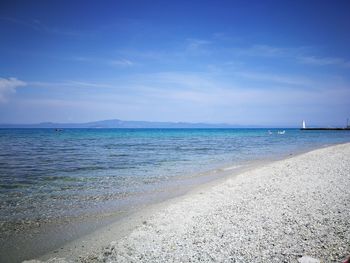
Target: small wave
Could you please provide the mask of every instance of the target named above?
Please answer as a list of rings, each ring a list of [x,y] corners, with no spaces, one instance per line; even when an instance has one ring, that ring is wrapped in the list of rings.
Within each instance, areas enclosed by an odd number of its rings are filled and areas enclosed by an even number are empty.
[[[113,157],[126,157],[131,155],[128,154],[111,154],[108,156]]]
[[[4,189],[9,190],[14,189],[25,188],[29,185],[25,184],[0,184],[0,189]]]
[[[69,176],[46,176],[41,178],[42,181],[59,181],[72,182],[76,182],[81,181],[81,178]]]
[[[193,150],[198,151],[204,151],[213,150],[210,148],[206,147],[202,147],[200,148],[196,148]]]
[[[227,171],[236,169],[242,166],[240,165],[233,165],[235,166],[231,166],[220,169],[223,171]]]

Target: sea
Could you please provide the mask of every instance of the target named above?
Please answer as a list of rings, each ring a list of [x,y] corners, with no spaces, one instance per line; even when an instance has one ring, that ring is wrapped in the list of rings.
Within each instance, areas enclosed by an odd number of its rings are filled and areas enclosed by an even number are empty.
[[[53,221],[80,218],[131,210],[150,203],[165,199],[184,192],[197,185],[218,178],[223,174],[249,165],[253,162],[283,159],[291,155],[334,144],[350,142],[350,131],[302,131],[298,129],[65,129],[61,130],[49,129],[0,129],[0,235],[13,235],[12,229],[19,229],[34,222],[40,224]],[[285,130],[285,134],[278,134],[281,130]]]

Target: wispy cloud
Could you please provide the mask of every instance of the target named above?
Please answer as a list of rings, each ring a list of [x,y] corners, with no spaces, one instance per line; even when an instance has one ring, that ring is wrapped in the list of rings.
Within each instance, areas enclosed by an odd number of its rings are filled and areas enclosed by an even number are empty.
[[[0,102],[5,102],[10,94],[13,93],[15,93],[17,88],[22,87],[27,85],[27,83],[16,78],[0,78]]]
[[[271,73],[242,71],[233,73],[228,80],[226,74],[212,74],[208,72],[169,71],[147,74],[134,74],[130,76],[113,79],[108,83],[85,81],[43,82],[25,82],[14,79],[0,80],[7,87],[11,85],[17,87],[25,84],[31,89],[38,88],[35,94],[43,94],[39,96],[18,97],[15,102],[21,104],[24,112],[27,106],[32,108],[37,112],[42,112],[43,108],[56,112],[61,116],[63,111],[67,116],[73,112],[84,112],[86,118],[101,119],[110,118],[168,120],[189,121],[196,121],[240,123],[242,124],[257,123],[257,117],[263,124],[269,120],[274,119],[276,123],[283,123],[287,117],[297,122],[302,118],[310,118],[315,117],[310,113],[309,108],[313,109],[317,114],[324,113],[327,108],[340,108],[340,111],[346,108],[346,99],[349,95],[348,83],[337,82],[333,79],[328,82],[301,75],[276,75]],[[40,88],[51,88],[57,92],[53,95],[47,92],[42,93]],[[310,83],[318,89],[306,88]],[[33,100],[32,104],[28,105],[28,100]],[[78,120],[82,117],[78,115],[74,117]],[[69,99],[64,95],[69,92]],[[246,81],[242,82],[243,77]]]
[[[301,63],[319,66],[335,65],[338,66],[350,68],[350,61],[341,58],[329,57],[323,57],[307,56],[303,56],[298,58]]]
[[[285,75],[269,73],[256,72],[248,71],[243,71],[234,73],[238,76],[240,76],[248,79],[253,80],[263,81],[269,83],[275,83],[280,84],[297,86],[306,87],[314,86],[315,85],[315,81],[311,79],[304,76],[296,75]]]
[[[325,105],[340,105],[344,108],[341,97],[349,93],[348,89],[337,83],[330,82],[313,89],[313,85],[317,85],[317,81],[300,76],[279,76],[260,73],[245,73],[244,76],[250,79],[264,80],[263,88],[255,86],[254,83],[242,86],[238,80],[236,83],[211,76],[204,72],[183,73],[177,72],[165,72],[144,76],[138,76],[129,85],[134,87],[134,98],[139,96],[144,98],[148,103],[144,105],[150,113],[152,110],[147,108],[150,101],[155,108],[165,107],[163,105],[173,105],[173,107],[179,106],[178,112],[180,116],[185,116],[185,111],[190,110],[196,112],[194,118],[207,121],[213,121],[216,119],[210,119],[208,114],[220,114],[222,121],[230,122],[230,119],[243,123],[246,121],[254,121],[254,116],[261,115],[262,118],[266,118],[266,114],[274,115],[279,118],[279,121],[283,121],[284,113],[296,119],[300,118],[307,112],[307,108],[311,105],[319,110],[324,108]],[[311,88],[287,88],[291,85],[296,86],[302,85],[304,87],[310,84]],[[283,109],[283,111],[276,111],[276,114],[271,114],[275,109]],[[271,87],[277,84],[278,89]],[[253,119],[245,120],[249,118]]]
[[[214,52],[213,41],[204,39],[187,38],[183,40],[182,44],[177,45],[177,47],[170,50],[166,49],[162,49],[156,50],[153,49],[149,50],[141,50],[129,48],[130,49],[121,49],[117,50],[117,54],[123,59],[118,59],[110,60],[107,62],[111,65],[115,65],[127,67],[132,66],[139,65],[138,61],[144,61],[146,65],[148,62],[166,64],[183,63],[187,63],[190,56],[191,57],[201,55],[209,55]]]
[[[211,82],[209,76],[205,76],[205,73],[199,72],[160,72],[151,74],[143,75],[139,75],[139,80],[152,84],[152,83],[160,85],[164,85],[164,87],[169,87],[169,86],[181,88],[182,87],[200,88],[204,88],[210,86]]]
[[[230,44],[229,46],[225,44],[225,40],[211,38],[205,39],[188,38],[184,40],[184,45],[180,45],[176,48],[171,50],[142,50],[144,51],[130,49],[128,50],[119,50],[118,52],[120,57],[126,57],[147,62],[159,62],[163,64],[170,63],[189,63],[196,64],[196,57],[200,57],[201,59],[205,56],[209,65],[213,65],[213,61],[217,62],[217,58],[221,58],[221,64],[225,64],[228,61],[234,62],[235,65],[243,65],[250,57],[258,57],[264,59],[287,59],[291,62],[296,61],[297,58],[308,52],[309,48],[305,47],[282,47],[267,45],[258,45],[260,44],[242,46],[241,42],[239,46],[235,46],[237,43]],[[126,64],[122,59],[119,64]],[[199,62],[203,65],[203,60]]]
[[[112,60],[108,62],[112,65],[123,67],[129,67],[134,65],[135,64],[131,61],[126,59],[121,59],[117,60]]]
[[[194,39],[191,38],[187,39],[187,49],[192,50],[197,50],[206,46],[212,43],[211,41],[202,39]]]
[[[259,57],[274,58],[289,59],[298,63],[313,65],[318,66],[337,66],[349,68],[350,66],[350,61],[343,58],[333,57],[320,57],[309,55],[313,50],[309,47],[280,47],[268,45],[253,45],[249,47],[239,48],[232,48],[231,52],[233,55],[244,56]]]
[[[92,58],[83,56],[72,56],[74,57],[64,58],[65,59],[74,61],[83,62],[91,62],[92,60]],[[62,59],[61,57],[60,59]]]
[[[232,48],[231,50],[234,55],[249,56],[270,57],[283,57],[290,56],[295,53],[299,51],[299,49],[293,48],[282,47],[278,47],[267,45],[260,45],[256,44],[258,45],[254,45],[247,47],[242,47]]]
[[[63,59],[68,60],[83,63],[90,63],[88,64],[95,63],[102,64],[108,66],[127,67],[131,67],[136,65],[137,63],[134,62],[129,59],[124,58],[118,59],[109,59],[98,57],[78,56],[74,56],[72,57],[65,58]]]
[[[64,87],[75,88],[73,87],[80,88],[113,88],[114,86],[110,84],[93,82],[78,81],[72,80],[68,80],[70,81],[51,82],[33,81],[25,83],[27,84],[27,85],[32,87],[49,88],[55,88]]]

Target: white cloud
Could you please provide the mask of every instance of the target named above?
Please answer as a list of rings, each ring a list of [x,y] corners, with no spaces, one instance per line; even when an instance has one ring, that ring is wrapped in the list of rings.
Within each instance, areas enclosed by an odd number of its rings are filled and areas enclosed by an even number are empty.
[[[28,82],[27,85],[29,85],[33,87],[46,88],[62,88],[66,87],[77,88],[113,88],[114,86],[110,84],[105,83],[89,82],[82,81],[68,80],[70,81],[54,82],[46,82],[38,81]]]
[[[65,60],[67,60],[81,63],[92,64],[99,64],[107,66],[114,66],[125,67],[129,67],[137,65],[138,64],[133,61],[132,61],[129,59],[121,58],[123,59],[111,59],[100,57],[79,56],[78,56],[72,56],[74,57],[70,57],[62,58]],[[61,57],[57,59],[61,59]]]
[[[131,61],[126,59],[121,59],[119,60],[114,60],[110,61],[111,66],[112,65],[124,67],[129,67],[134,65],[135,64]]]
[[[23,81],[19,80],[16,78],[0,78],[0,102],[4,102],[6,101],[8,96],[12,93],[15,93],[17,88],[20,87],[27,85],[28,84]]]

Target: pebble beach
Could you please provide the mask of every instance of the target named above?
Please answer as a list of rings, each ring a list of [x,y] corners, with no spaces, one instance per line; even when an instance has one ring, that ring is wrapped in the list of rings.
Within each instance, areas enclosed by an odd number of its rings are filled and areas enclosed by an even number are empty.
[[[74,250],[73,245],[77,248],[77,243],[68,244],[62,252],[48,254],[38,260],[31,260],[25,262],[150,262],[320,262],[344,262],[350,254],[350,143],[319,149],[265,165],[228,178],[206,187],[198,188],[183,196],[166,202],[150,212],[139,215],[134,226],[123,236],[117,234],[123,224],[110,225],[108,229],[108,235],[117,237],[112,241],[99,247],[86,245],[84,249],[74,253],[66,253]],[[95,240],[101,240],[101,233],[97,232],[94,235]]]

